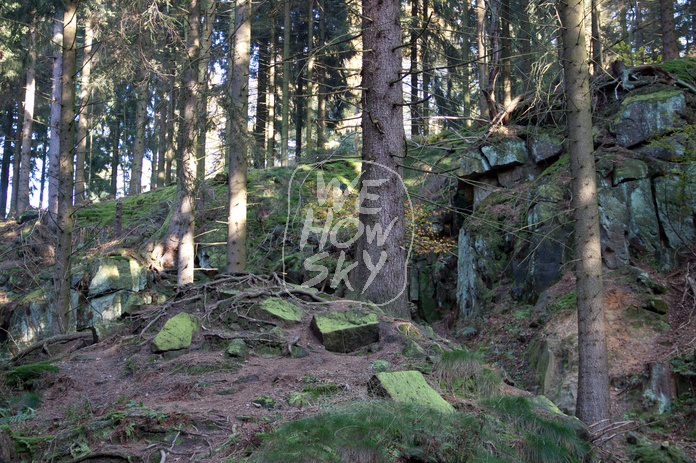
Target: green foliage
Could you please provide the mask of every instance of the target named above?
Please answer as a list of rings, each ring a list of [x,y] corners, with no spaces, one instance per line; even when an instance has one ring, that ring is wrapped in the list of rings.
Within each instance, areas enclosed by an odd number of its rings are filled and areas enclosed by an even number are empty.
[[[6,385],[28,389],[32,389],[36,382],[41,379],[44,373],[49,372],[58,372],[59,368],[51,364],[57,360],[49,360],[32,364],[19,366],[6,373],[4,381]]]
[[[438,378],[443,386],[451,390],[469,394],[473,394],[487,396],[496,392],[501,384],[501,379],[495,372],[485,367],[482,354],[464,349],[458,349],[447,352],[443,352],[435,367],[434,375]]]
[[[689,83],[696,83],[696,57],[686,57],[675,60],[665,62],[660,65],[669,72],[675,74],[679,78]]]

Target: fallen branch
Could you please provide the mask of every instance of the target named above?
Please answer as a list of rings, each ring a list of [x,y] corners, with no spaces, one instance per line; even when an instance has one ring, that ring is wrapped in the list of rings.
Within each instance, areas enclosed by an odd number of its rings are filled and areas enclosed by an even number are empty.
[[[55,336],[41,340],[32,345],[9,360],[6,364],[15,363],[34,351],[45,348],[49,345],[77,340],[92,340],[93,336],[91,332],[85,332],[83,333],[75,333]]]

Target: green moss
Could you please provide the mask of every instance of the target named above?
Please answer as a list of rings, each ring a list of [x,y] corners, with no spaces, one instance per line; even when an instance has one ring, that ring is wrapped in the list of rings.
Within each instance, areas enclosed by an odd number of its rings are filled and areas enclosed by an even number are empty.
[[[40,379],[46,372],[58,372],[60,369],[56,366],[51,364],[59,359],[54,360],[49,360],[26,365],[19,366],[11,370],[6,373],[4,383],[10,386],[23,387],[29,388],[33,387],[34,383]]]
[[[428,406],[436,409],[443,413],[450,413],[454,412],[454,408],[447,402],[431,387],[426,382],[421,372],[417,371],[400,371],[389,373],[385,372],[376,374],[368,384],[368,390],[374,395],[384,397],[388,397],[397,402],[413,403],[423,406]]]
[[[279,322],[285,325],[297,323],[301,321],[304,315],[304,311],[295,305],[281,298],[267,298],[253,311],[254,316],[266,320]]]
[[[677,75],[681,79],[687,82],[694,82],[696,73],[696,58],[692,57],[684,57],[679,59],[663,62],[661,66],[667,71]]]
[[[498,391],[502,381],[496,373],[484,366],[483,356],[475,352],[463,349],[456,349],[448,352],[443,352],[435,367],[434,375],[441,383],[442,387],[467,395],[475,394],[481,396],[488,396]]]
[[[167,321],[162,329],[151,343],[151,350],[154,352],[162,352],[186,348],[190,346],[193,335],[200,330],[200,320],[194,315],[183,312],[173,317]]]

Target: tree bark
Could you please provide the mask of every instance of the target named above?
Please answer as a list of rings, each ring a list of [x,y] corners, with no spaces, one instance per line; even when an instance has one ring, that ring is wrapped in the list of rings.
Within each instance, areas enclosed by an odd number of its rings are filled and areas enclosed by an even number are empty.
[[[479,83],[479,110],[481,118],[485,118],[488,114],[488,106],[487,99],[485,95],[486,83],[488,80],[487,59],[486,55],[487,51],[486,42],[485,19],[486,9],[485,0],[476,0],[475,6],[476,16],[477,46],[478,77]]]
[[[411,10],[412,30],[411,35],[410,58],[411,86],[410,93],[411,103],[409,107],[411,112],[411,137],[413,138],[420,135],[420,125],[418,105],[413,103],[419,101],[418,82],[418,39],[420,18],[419,15],[418,0],[411,0]]]
[[[529,88],[529,84],[532,78],[532,66],[533,62],[532,53],[532,42],[533,38],[531,30],[531,26],[529,12],[529,0],[521,0],[519,7],[520,9],[519,26],[520,34],[519,41],[520,45],[522,80],[524,84],[520,93],[526,93]]]
[[[111,120],[110,132],[112,135],[111,145],[112,149],[111,170],[111,194],[115,200],[117,192],[118,167],[120,163],[120,151],[119,147],[121,135],[121,118],[122,104],[119,93],[118,87],[114,90],[115,94],[115,106]]]
[[[169,121],[169,113],[171,94],[166,87],[168,84],[165,80],[161,80],[159,88],[161,89],[161,96],[159,108],[159,140],[157,158],[157,169],[154,175],[154,180],[153,184],[158,188],[163,187],[165,183],[165,175],[166,153],[169,148],[171,141]]]
[[[197,143],[197,152],[196,156],[197,166],[197,179],[204,179],[206,174],[206,149],[208,105],[208,90],[209,68],[210,53],[215,20],[216,0],[201,0],[201,11],[203,15],[203,24],[201,30],[201,36],[200,55],[198,63],[198,87],[200,92],[198,121],[199,127]]]
[[[75,92],[76,58],[77,8],[79,0],[66,0],[64,4],[63,65],[61,82],[62,92],[60,130],[59,184],[57,226],[57,238],[55,272],[54,277],[55,301],[52,322],[54,334],[67,332],[69,326],[70,300],[70,274],[72,249],[73,211],[73,163],[75,151]]]
[[[7,211],[7,204],[9,180],[9,173],[12,162],[13,149],[12,148],[12,139],[17,136],[13,130],[14,115],[12,109],[13,105],[6,110],[6,123],[4,131],[3,158],[2,156],[0,179],[0,218],[5,218]]]
[[[423,103],[419,106],[418,111],[420,118],[420,131],[423,136],[427,136],[429,133],[430,118],[429,103],[428,97],[431,91],[431,71],[429,69],[431,66],[428,44],[427,45],[428,36],[427,29],[421,34],[421,46],[422,80],[422,87]],[[429,0],[423,0],[422,5],[422,27],[425,28],[429,17]]]
[[[295,117],[295,163],[299,162],[301,158],[302,140],[303,119],[304,109],[303,85],[303,81],[298,78],[295,90],[295,108],[296,112]]]
[[[254,131],[256,146],[254,150],[256,154],[254,157],[254,168],[265,168],[266,148],[266,133],[269,115],[268,106],[269,95],[270,57],[270,43],[264,38],[262,43],[260,43],[259,48],[258,95],[255,126]]]
[[[145,149],[145,128],[148,122],[147,111],[147,106],[149,99],[149,82],[146,80],[139,84],[136,93],[136,113],[135,117],[136,131],[133,149],[133,155],[128,195],[133,196],[141,193],[142,185],[142,178],[143,160]]]
[[[246,267],[247,198],[247,128],[249,63],[251,46],[251,0],[236,0],[234,25],[236,32],[234,36],[234,49],[231,73],[232,79],[230,85],[231,110],[228,119],[229,146],[228,157],[229,172],[228,185],[228,223],[226,263],[226,272],[231,273],[245,271]]]
[[[312,149],[312,131],[313,99],[314,85],[313,80],[314,58],[313,49],[314,17],[314,0],[308,0],[308,49],[307,53],[308,57],[307,64],[306,114],[306,121],[304,125],[306,126],[306,155],[310,157]]]
[[[363,20],[362,103],[363,159],[361,181],[361,205],[359,220],[366,230],[374,230],[379,226],[383,232],[380,239],[368,232],[360,234],[357,243],[356,264],[350,281],[356,286],[352,289],[361,299],[381,304],[387,313],[395,317],[409,318],[405,294],[406,278],[406,265],[404,245],[404,192],[401,178],[402,170],[398,162],[404,151],[403,100],[401,81],[401,53],[400,2],[396,0],[363,0]],[[378,275],[372,275],[372,269],[378,269]]]
[[[85,26],[85,34],[81,74],[79,103],[80,101],[77,135],[77,147],[76,152],[74,198],[75,204],[84,202],[86,198],[85,173],[85,164],[88,132],[90,119],[88,110],[91,93],[90,83],[92,63],[93,59],[92,49],[94,37],[94,27],[93,20],[90,16],[86,21]]]
[[[603,60],[603,53],[601,43],[600,29],[601,19],[601,12],[598,4],[598,0],[591,0],[591,46],[592,54],[593,74],[598,75],[601,73]]]
[[[576,283],[578,322],[579,375],[576,414],[583,422],[590,425],[609,418],[610,410],[607,356],[603,294],[602,266],[595,166],[593,150],[592,125],[589,86],[589,71],[586,47],[583,0],[561,0],[560,12],[564,50],[564,70],[571,165],[573,204],[575,223]]]
[[[281,136],[280,159],[281,165],[287,165],[288,161],[289,127],[289,103],[290,59],[290,28],[291,30],[290,0],[284,0],[284,21],[283,44],[283,72],[282,79],[281,126]]]
[[[663,50],[663,61],[674,60],[679,58],[678,44],[676,35],[674,13],[674,0],[660,0],[660,20],[662,36]]]
[[[511,59],[512,54],[511,45],[510,10],[510,0],[502,0],[501,3],[501,69],[502,97],[503,107],[506,107],[512,100],[512,82]]]
[[[21,156],[22,142],[22,129],[19,128],[24,126],[25,113],[24,108],[23,101],[18,103],[18,113],[17,128],[15,132],[14,148],[13,167],[10,213],[11,215],[17,213],[17,202],[19,186]]]
[[[176,110],[180,96],[180,92],[176,88],[176,78],[172,77],[170,93],[170,98],[168,110],[168,127],[167,131],[168,135],[167,148],[165,155],[164,185],[168,186],[172,184],[172,172],[175,159],[175,149],[180,146],[178,138],[179,128],[178,116]],[[177,138],[174,137],[176,133]]]
[[[325,71],[324,60],[320,57],[316,65],[321,69],[316,79],[318,88],[317,101],[317,140],[316,147],[317,151],[324,151],[326,140],[325,130],[326,112],[326,99],[327,89],[325,83]],[[319,0],[319,9],[320,13],[319,18],[319,29],[318,46],[325,46],[326,38],[326,0]]]
[[[184,103],[183,123],[185,127],[185,134],[181,151],[181,161],[178,169],[179,187],[181,192],[180,213],[180,235],[178,256],[177,279],[178,286],[193,283],[194,271],[195,195],[196,169],[197,109],[199,99],[196,75],[196,61],[199,57],[200,39],[200,17],[198,0],[190,0],[188,20],[187,59],[184,81]]]
[[[58,187],[59,167],[60,145],[60,130],[62,87],[61,81],[62,71],[63,13],[61,8],[57,6],[53,26],[53,37],[52,41],[55,48],[53,56],[52,73],[52,90],[50,123],[49,172],[48,211],[51,217],[48,223],[55,223],[58,207]]]
[[[19,169],[19,177],[14,178],[18,183],[16,213],[20,214],[29,208],[29,188],[31,169],[33,122],[35,105],[36,83],[35,77],[36,55],[36,20],[35,18],[30,22],[29,32],[30,38],[29,51],[26,75],[26,85],[24,107],[24,117],[22,135],[21,157]]]
[[[270,167],[276,165],[275,142],[275,131],[276,113],[275,109],[277,76],[276,67],[276,60],[277,50],[276,35],[272,33],[270,41],[269,81],[268,101],[267,105],[268,111],[268,116],[266,126],[266,144],[267,162]]]

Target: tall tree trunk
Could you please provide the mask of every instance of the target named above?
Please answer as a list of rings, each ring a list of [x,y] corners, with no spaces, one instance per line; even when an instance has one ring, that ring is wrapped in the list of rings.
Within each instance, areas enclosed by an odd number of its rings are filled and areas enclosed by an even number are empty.
[[[31,170],[32,139],[33,131],[33,123],[35,104],[36,84],[35,77],[36,55],[36,20],[34,17],[31,22],[29,30],[30,38],[29,52],[26,75],[26,86],[24,108],[24,121],[22,133],[22,139],[21,156],[18,183],[18,190],[16,212],[20,214],[29,208],[29,186]]]
[[[296,144],[295,149],[295,162],[298,163],[301,157],[302,139],[304,104],[304,97],[302,96],[303,90],[303,83],[301,79],[298,79],[295,90],[295,107],[296,111],[295,134],[295,140]]]
[[[195,202],[197,127],[197,109],[199,101],[198,88],[196,76],[197,60],[199,56],[200,42],[200,17],[198,0],[191,0],[188,18],[187,59],[184,81],[184,110],[182,122],[185,126],[185,135],[181,151],[181,162],[178,169],[179,187],[181,192],[180,215],[180,239],[179,243],[177,285],[181,286],[192,283],[194,279],[194,264]]]
[[[118,167],[120,163],[120,151],[119,147],[121,135],[121,112],[123,109],[118,87],[115,90],[115,107],[110,129],[110,133],[112,134],[112,148],[111,171],[111,194],[115,200],[117,195],[118,181]]]
[[[180,92],[177,91],[176,86],[176,79],[173,75],[171,83],[170,96],[168,111],[167,126],[167,148],[165,156],[164,185],[169,186],[172,182],[172,172],[175,159],[175,150],[180,146],[178,138],[175,138],[175,134],[179,134],[179,124],[176,111],[177,103],[180,97]]]
[[[17,202],[19,186],[20,169],[22,142],[22,129],[19,128],[24,126],[25,113],[24,109],[23,102],[18,102],[18,114],[17,129],[15,132],[14,148],[13,167],[12,185],[11,192],[11,200],[10,215],[17,213]]]
[[[419,99],[418,84],[418,41],[420,17],[419,16],[418,0],[411,0],[411,16],[412,26],[410,52],[410,70],[411,74],[410,78],[411,82],[410,97],[411,101],[409,106],[411,113],[411,137],[414,138],[420,135],[420,124],[418,106],[416,103]]]
[[[75,187],[74,198],[75,204],[82,203],[86,199],[85,174],[85,166],[87,139],[90,119],[88,110],[91,93],[90,83],[92,63],[93,59],[92,49],[94,37],[94,25],[91,15],[86,21],[85,26],[85,34],[81,75],[79,102],[79,116],[77,134],[77,141],[75,171]]]
[[[477,46],[478,75],[479,85],[479,99],[480,117],[485,118],[488,114],[488,104],[485,92],[488,79],[487,62],[486,32],[485,27],[485,19],[486,11],[485,0],[476,0],[475,6],[476,16]]]
[[[404,246],[404,193],[399,162],[404,147],[403,100],[401,81],[401,53],[400,0],[363,0],[363,20],[362,103],[363,159],[361,181],[361,209],[359,216],[360,224],[367,230],[375,230],[381,226],[380,238],[369,232],[361,233],[357,241],[356,264],[351,280],[356,287],[352,289],[362,299],[382,305],[387,313],[396,317],[409,318],[410,314],[406,305],[405,288],[406,263]]]
[[[423,69],[422,74],[422,90],[424,102],[421,105],[418,111],[421,121],[420,128],[422,136],[427,136],[429,132],[430,119],[429,104],[428,97],[431,91],[431,70],[428,69],[431,67],[430,52],[428,45],[428,33],[426,29],[421,36],[421,61]],[[422,27],[426,28],[429,16],[429,0],[423,0],[422,5]]]
[[[275,131],[276,113],[275,109],[276,95],[277,72],[276,63],[277,51],[276,34],[272,32],[270,42],[269,80],[268,102],[267,106],[268,110],[268,118],[266,126],[266,144],[267,161],[269,166],[276,166],[275,141]]]
[[[254,168],[262,168],[265,166],[266,138],[266,131],[268,120],[268,93],[270,90],[268,86],[270,70],[270,45],[264,38],[264,42],[260,43],[259,58],[258,81],[258,94],[256,116],[254,131],[255,145]]]
[[[635,36],[634,40],[636,51],[638,54],[638,59],[637,61],[641,63],[644,62],[644,39],[642,27],[643,27],[642,9],[641,5],[640,0],[634,0],[634,26]],[[638,64],[634,58],[632,65]]]
[[[213,31],[215,20],[216,0],[201,0],[201,12],[203,15],[203,24],[201,30],[201,36],[200,55],[198,63],[198,85],[200,94],[199,101],[199,110],[198,121],[199,127],[196,158],[197,162],[197,178],[201,179],[205,178],[206,172],[206,149],[208,109],[208,86],[210,53],[212,42]]]
[[[576,284],[578,319],[578,339],[579,361],[578,390],[576,414],[583,422],[590,425],[609,418],[610,408],[606,340],[599,221],[595,166],[593,150],[591,106],[589,87],[589,71],[586,46],[583,0],[562,0],[560,4],[564,50],[564,70],[571,165],[573,204],[575,222]]]
[[[42,162],[42,166],[40,176],[39,198],[38,205],[39,209],[43,209],[44,190],[46,182],[47,170],[47,159],[49,147],[47,142],[49,138],[45,137],[43,145]]]
[[[491,121],[498,115],[498,106],[496,93],[498,77],[500,73],[500,59],[501,55],[500,36],[501,32],[500,25],[500,0],[490,0],[488,3],[491,11],[490,38],[491,47],[490,48],[490,61],[488,73],[488,81],[486,91],[486,95],[488,99],[488,114]]]
[[[327,89],[325,83],[325,73],[326,71],[323,58],[320,57],[316,65],[321,69],[316,79],[318,87],[317,102],[317,138],[316,149],[320,151],[324,150],[326,141],[325,131],[326,111],[326,99]],[[323,47],[326,43],[326,0],[319,0],[319,10],[320,14],[319,21],[319,29],[318,46]]]
[[[283,59],[282,92],[281,115],[282,115],[281,128],[281,140],[280,157],[281,165],[287,165],[288,161],[289,125],[289,104],[290,100],[289,96],[290,68],[290,33],[291,25],[290,4],[291,0],[284,0],[284,22],[283,45]]]
[[[147,111],[147,106],[149,99],[149,82],[145,79],[138,87],[136,93],[136,113],[135,117],[136,131],[133,149],[133,155],[131,171],[131,175],[128,195],[133,196],[141,193],[142,185],[142,178],[143,160],[145,149],[145,128],[148,122]]]
[[[308,43],[307,54],[308,58],[307,63],[307,76],[306,119],[305,125],[306,127],[306,155],[310,157],[312,149],[312,126],[313,94],[314,89],[313,78],[314,61],[313,46],[314,20],[314,0],[308,0]]]
[[[4,133],[3,155],[1,164],[0,183],[0,218],[5,218],[7,211],[7,204],[9,180],[9,173],[13,154],[12,145],[12,139],[16,136],[13,131],[14,114],[12,108],[14,105],[7,107],[6,114]]]
[[[53,54],[52,75],[52,94],[51,99],[49,165],[48,211],[50,216],[48,223],[54,225],[58,209],[58,187],[59,167],[60,145],[60,127],[62,92],[62,71],[63,15],[62,8],[57,6],[53,26],[53,36],[52,40],[55,50]]]
[[[663,61],[674,60],[679,58],[678,45],[675,28],[674,9],[674,0],[660,0],[660,20],[662,36],[663,50]]]
[[[68,0],[63,3],[65,7],[64,18],[62,87],[59,171],[59,186],[58,205],[56,258],[54,279],[55,301],[52,317],[52,328],[55,333],[68,331],[69,325],[69,317],[71,302],[70,294],[73,217],[73,165],[75,150],[75,92],[76,58],[77,8],[79,0]]]
[[[529,0],[521,0],[519,6],[520,10],[519,23],[520,44],[521,64],[521,68],[522,74],[521,79],[524,84],[520,93],[523,93],[527,91],[532,78],[532,69],[533,59],[532,44],[533,38],[529,12],[530,4]]]
[[[511,46],[510,9],[510,0],[501,0],[501,7],[501,69],[502,97],[503,107],[505,107],[512,101],[512,82],[511,59],[512,53]]]
[[[593,72],[596,76],[601,72],[603,63],[603,53],[601,43],[600,29],[601,19],[601,12],[598,4],[598,0],[591,0],[591,44],[592,56]]]
[[[159,87],[161,92],[161,96],[159,108],[159,140],[157,156],[157,169],[154,174],[154,180],[153,185],[159,188],[164,186],[165,175],[166,153],[169,148],[171,140],[169,125],[169,113],[171,94],[166,87],[168,84],[165,80],[161,80]],[[153,157],[156,155],[153,152]]]
[[[247,156],[248,148],[247,143],[248,83],[251,42],[251,0],[236,0],[234,25],[236,30],[234,37],[234,49],[231,72],[230,95],[231,114],[228,118],[229,147],[228,224],[226,263],[226,271],[230,273],[246,271],[247,199]]]

